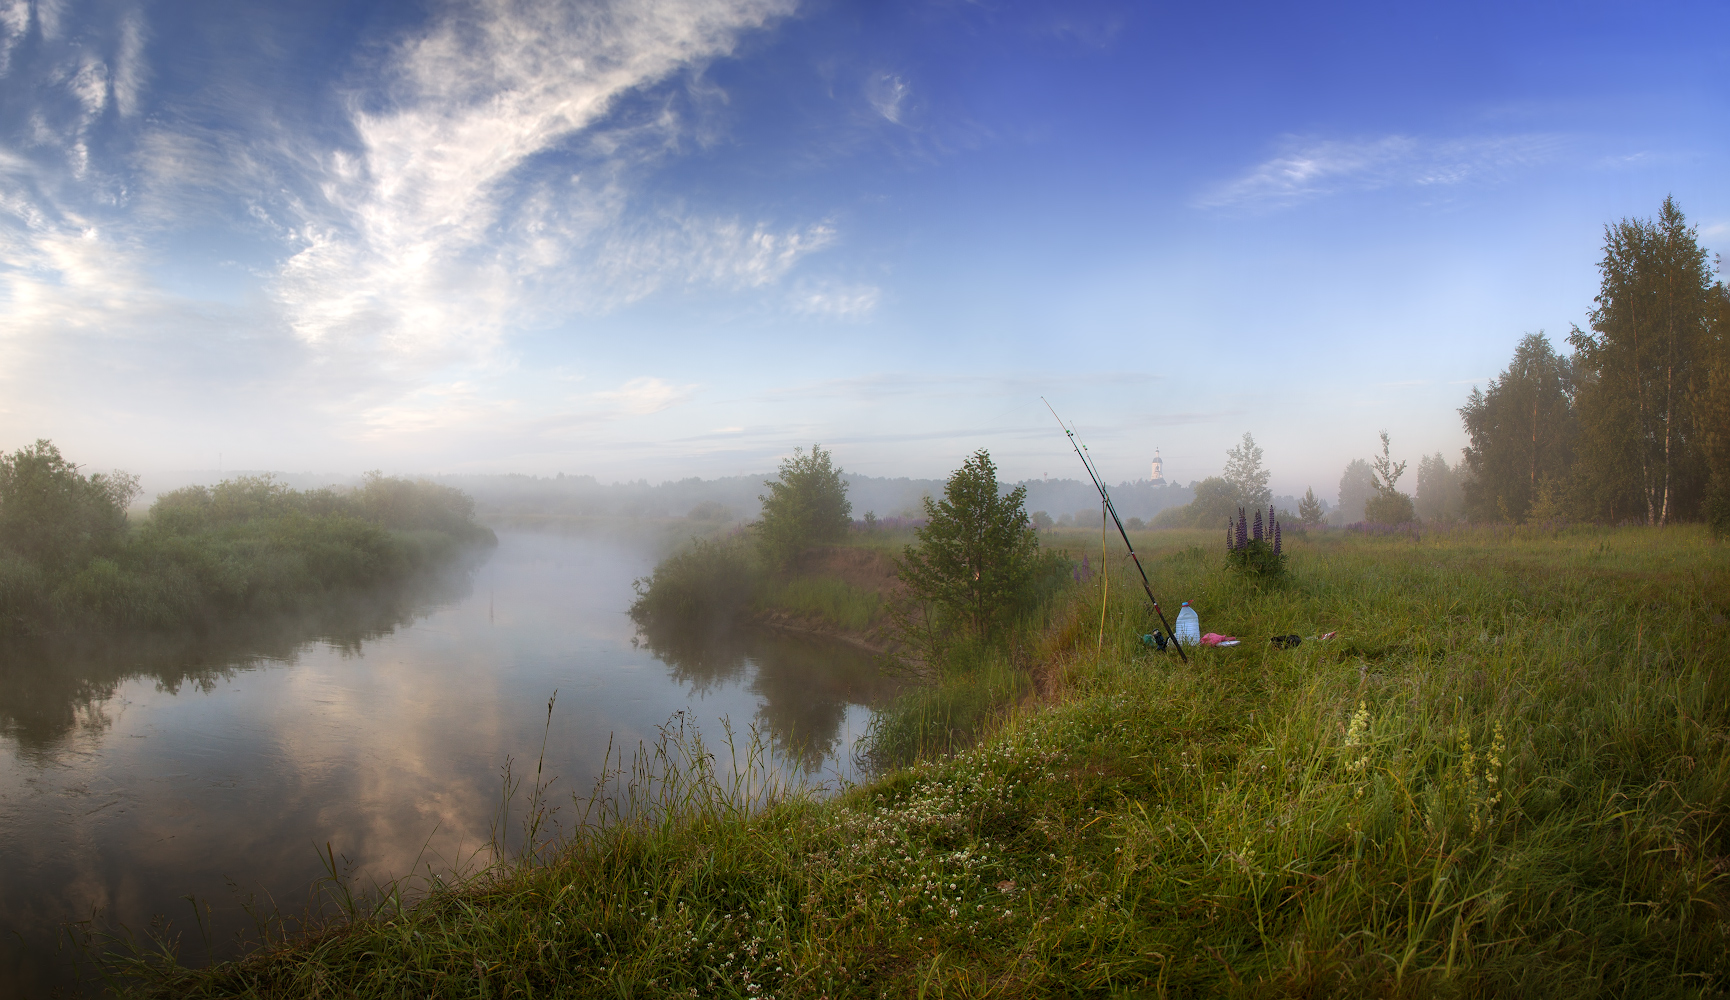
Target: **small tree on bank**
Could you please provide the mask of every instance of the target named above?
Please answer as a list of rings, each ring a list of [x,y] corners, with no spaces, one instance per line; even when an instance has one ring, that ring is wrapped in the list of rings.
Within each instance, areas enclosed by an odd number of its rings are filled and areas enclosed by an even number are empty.
[[[757,525],[758,540],[766,559],[778,565],[787,565],[811,546],[840,540],[851,526],[851,507],[841,469],[832,465],[831,454],[815,444],[809,456],[797,447],[794,455],[780,463],[778,480],[766,481],[771,493],[758,499],[762,502],[762,516]]]
[[[1389,433],[1384,431],[1379,435],[1383,446],[1381,455],[1372,460],[1371,465],[1375,478],[1376,495],[1370,498],[1365,504],[1365,519],[1373,523],[1388,524],[1401,524],[1415,520],[1415,508],[1411,497],[1399,491],[1395,485],[1407,467],[1407,462],[1392,463]]]
[[[1306,527],[1315,527],[1322,524],[1324,515],[1320,501],[1315,495],[1312,488],[1306,488],[1306,493],[1299,505],[1299,514],[1302,524]]]
[[[995,467],[986,450],[980,449],[948,478],[942,500],[923,499],[926,525],[915,532],[919,544],[907,547],[897,564],[901,578],[915,598],[932,606],[942,618],[975,638],[984,639],[1022,610],[1030,595],[1037,570],[1038,539],[1024,509],[1026,491],[1024,485],[1000,496]]]

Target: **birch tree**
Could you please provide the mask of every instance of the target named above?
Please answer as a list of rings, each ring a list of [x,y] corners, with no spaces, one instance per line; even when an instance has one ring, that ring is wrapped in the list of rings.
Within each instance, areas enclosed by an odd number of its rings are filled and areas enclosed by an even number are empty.
[[[1602,515],[1643,517],[1648,524],[1661,526],[1698,505],[1705,478],[1698,429],[1693,418],[1713,292],[1706,253],[1673,198],[1666,198],[1657,220],[1625,219],[1606,227],[1600,290],[1590,315],[1590,333],[1576,327],[1570,337],[1580,374],[1577,404],[1587,449],[1594,460]]]

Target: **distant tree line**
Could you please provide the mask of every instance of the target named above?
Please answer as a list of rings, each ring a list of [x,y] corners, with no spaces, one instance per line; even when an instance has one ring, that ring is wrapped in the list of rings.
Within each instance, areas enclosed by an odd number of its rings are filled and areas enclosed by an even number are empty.
[[[1541,332],[1521,338],[1510,365],[1482,390],[1475,388],[1460,411],[1471,445],[1463,452],[1462,513],[1469,520],[1511,522],[1556,520],[1631,521],[1660,526],[1678,520],[1709,520],[1722,532],[1730,523],[1730,296],[1673,198],[1666,198],[1656,220],[1625,219],[1606,227],[1598,293],[1586,331],[1574,326],[1568,338],[1573,354],[1561,356]]]
[[[296,491],[269,476],[240,476],[212,487],[192,486],[159,495],[142,524],[131,524],[127,509],[139,494],[137,478],[123,473],[84,474],[48,440],[0,456],[0,637],[121,629],[166,629],[205,625],[246,614],[292,614],[311,610],[356,589],[393,582],[449,559],[461,546],[494,540],[491,531],[473,522],[473,500],[451,487],[368,474],[360,487]]]

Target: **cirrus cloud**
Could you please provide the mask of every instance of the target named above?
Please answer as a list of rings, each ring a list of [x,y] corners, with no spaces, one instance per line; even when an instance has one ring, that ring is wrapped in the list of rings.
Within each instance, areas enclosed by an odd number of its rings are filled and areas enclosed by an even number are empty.
[[[1434,140],[1399,134],[1369,139],[1344,140],[1289,136],[1282,139],[1279,152],[1238,177],[1205,190],[1193,203],[1202,208],[1282,207],[1333,194],[1401,186],[1425,187],[1458,185],[1468,181],[1487,181],[1549,160],[1560,152],[1565,142],[1554,134],[1531,134]]]

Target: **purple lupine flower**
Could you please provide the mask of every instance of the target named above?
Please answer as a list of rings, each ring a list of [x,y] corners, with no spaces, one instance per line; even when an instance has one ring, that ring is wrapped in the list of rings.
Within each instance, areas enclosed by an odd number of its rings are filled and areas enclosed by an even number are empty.
[[[1274,553],[1276,557],[1280,555],[1281,551],[1281,535],[1280,526],[1276,520],[1274,527]]]
[[[1252,536],[1254,540],[1259,541],[1263,540],[1264,535],[1263,530],[1263,519],[1259,507],[1253,523],[1253,532]]]
[[[1270,503],[1268,514],[1268,534],[1271,538],[1274,529],[1275,515],[1275,507]]]
[[[1243,549],[1248,543],[1246,518],[1241,506],[1236,527],[1236,548]]]

